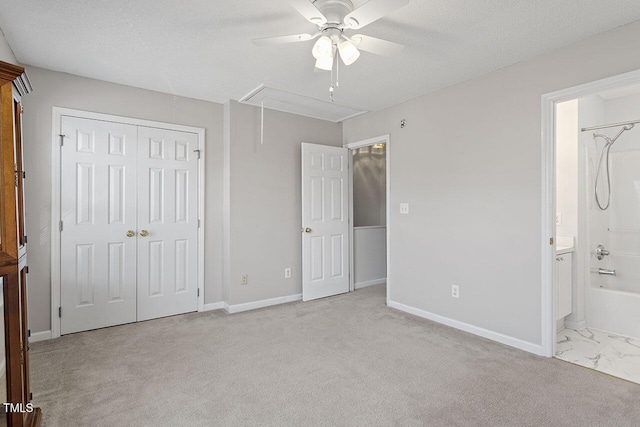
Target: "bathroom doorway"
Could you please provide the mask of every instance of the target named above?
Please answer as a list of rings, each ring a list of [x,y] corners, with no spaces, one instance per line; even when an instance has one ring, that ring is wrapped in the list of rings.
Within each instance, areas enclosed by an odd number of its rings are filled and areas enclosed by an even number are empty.
[[[370,286],[386,284],[388,302],[389,294],[388,269],[388,222],[389,212],[388,208],[389,182],[388,161],[389,157],[389,135],[378,137],[345,145],[350,154],[350,190],[351,210],[350,215],[351,267],[350,287],[352,291]]]
[[[626,74],[627,79],[619,77],[583,86],[573,95],[556,100],[553,118],[553,142],[552,199],[549,207],[553,207],[551,268],[552,296],[552,334],[554,338],[551,355],[559,359],[640,383],[640,186],[640,79]]]

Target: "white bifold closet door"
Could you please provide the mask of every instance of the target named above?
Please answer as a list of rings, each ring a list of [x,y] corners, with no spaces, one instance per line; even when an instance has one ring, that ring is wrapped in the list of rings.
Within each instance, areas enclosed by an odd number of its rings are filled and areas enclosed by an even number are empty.
[[[193,311],[197,311],[197,185],[198,167],[197,160],[198,138],[196,134],[88,119],[63,116],[61,126],[65,138],[61,154],[61,213],[62,223],[61,240],[61,333],[65,334]]]
[[[65,136],[62,152],[62,184],[61,215],[63,226],[61,237],[61,334],[69,333],[136,321],[136,236],[127,237],[127,230],[136,231],[136,166],[137,126],[70,117],[62,117],[62,132]]]
[[[138,227],[139,231],[138,246],[138,321],[197,310],[197,185],[198,167],[197,160],[198,138],[196,134],[154,128],[138,127]]]

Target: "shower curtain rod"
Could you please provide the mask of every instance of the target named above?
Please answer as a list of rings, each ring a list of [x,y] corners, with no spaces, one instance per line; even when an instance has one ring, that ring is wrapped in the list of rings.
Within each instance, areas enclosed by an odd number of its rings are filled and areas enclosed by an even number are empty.
[[[634,120],[636,121],[624,122],[597,126],[582,128],[581,130],[582,132],[600,129],[607,128],[618,127],[628,125],[634,125],[640,123],[640,120]]]

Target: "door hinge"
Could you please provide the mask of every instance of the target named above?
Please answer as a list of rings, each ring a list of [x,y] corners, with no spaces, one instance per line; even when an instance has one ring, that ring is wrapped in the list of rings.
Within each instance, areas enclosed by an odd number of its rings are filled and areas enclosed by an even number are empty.
[[[31,337],[31,332],[29,328],[27,331],[27,336],[30,337]]]
[[[27,266],[25,266],[24,271],[25,269],[25,274],[29,274],[29,267]]]
[[[24,108],[21,104],[20,106],[20,112],[21,114],[24,113]]]
[[[60,306],[58,312],[59,318],[63,317],[62,316],[62,309]]]
[[[197,221],[197,227],[200,228],[201,224],[201,222],[199,218]]]
[[[194,153],[197,153],[197,159],[199,160],[201,157],[201,150],[197,149],[198,150],[193,150]]]
[[[59,231],[62,232],[63,230],[63,222],[61,219],[59,222]]]
[[[552,245],[554,244],[554,239],[552,236],[549,240],[549,244]]]
[[[64,138],[67,136],[63,134],[59,134],[58,136],[60,137],[59,145],[62,147],[64,144]]]
[[[199,298],[200,294],[200,290],[198,287],[197,291],[197,295]]]
[[[24,243],[26,244],[28,240],[28,238],[26,234],[24,237]]]
[[[31,392],[30,391],[29,398],[30,401],[33,400],[33,393]]]

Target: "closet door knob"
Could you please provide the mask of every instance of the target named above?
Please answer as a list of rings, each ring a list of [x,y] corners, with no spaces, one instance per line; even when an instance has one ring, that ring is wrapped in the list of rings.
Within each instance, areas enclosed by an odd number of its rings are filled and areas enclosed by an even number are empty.
[[[132,237],[135,236],[135,232],[133,230],[129,230],[126,232],[126,236],[128,237]]]
[[[140,236],[145,237],[149,235],[149,232],[146,230],[144,229],[140,231]]]

